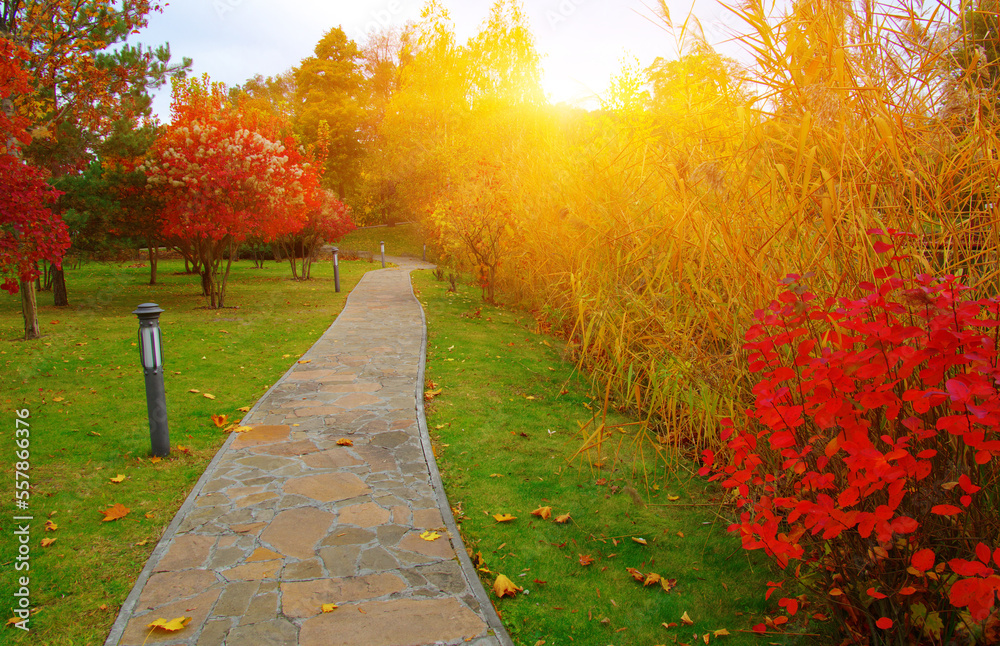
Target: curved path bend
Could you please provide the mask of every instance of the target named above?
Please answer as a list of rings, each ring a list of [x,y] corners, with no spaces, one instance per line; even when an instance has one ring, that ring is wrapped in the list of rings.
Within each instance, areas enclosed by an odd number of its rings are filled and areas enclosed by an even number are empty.
[[[426,328],[422,309],[412,293],[408,271],[431,265],[394,257],[399,267],[368,272],[350,295],[344,309],[317,343],[268,391],[243,420],[252,430],[229,437],[165,532],[123,606],[104,646],[163,644],[253,646],[412,646],[428,644],[494,646],[511,644],[464,550],[438,476],[423,414],[422,399]],[[183,630],[171,633],[146,628],[153,620],[193,617]],[[420,538],[427,530],[441,534],[435,541]],[[321,612],[328,602],[340,606],[331,612]],[[353,446],[337,445],[340,439],[352,440]]]

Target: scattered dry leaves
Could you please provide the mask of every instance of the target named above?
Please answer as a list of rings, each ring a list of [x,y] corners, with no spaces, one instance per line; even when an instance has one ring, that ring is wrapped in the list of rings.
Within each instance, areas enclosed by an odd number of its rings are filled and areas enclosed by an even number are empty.
[[[159,618],[146,626],[154,630],[158,629],[169,632],[175,632],[184,628],[192,619],[192,617],[186,617],[182,616],[168,621],[167,619]]]
[[[549,519],[553,509],[549,506],[542,506],[530,513],[543,519]]]
[[[99,510],[105,516],[102,522],[108,522],[117,520],[126,516],[130,513],[130,509],[119,503],[117,503],[105,510]]]
[[[505,596],[515,596],[517,592],[523,591],[523,588],[516,585],[506,576],[500,573],[494,583],[493,589],[498,598],[502,598]]]

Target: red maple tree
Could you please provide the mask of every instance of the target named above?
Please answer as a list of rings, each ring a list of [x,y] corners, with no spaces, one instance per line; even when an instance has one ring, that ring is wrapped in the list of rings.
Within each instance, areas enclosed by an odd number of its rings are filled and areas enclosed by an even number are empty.
[[[211,308],[223,308],[228,275],[237,245],[252,234],[268,241],[301,230],[309,210],[317,208],[320,197],[317,174],[291,137],[280,139],[280,125],[274,116],[243,109],[230,101],[224,85],[212,82],[206,77],[174,84],[171,122],[153,145],[144,168],[151,186],[161,193],[165,204],[163,219],[165,237],[175,236],[188,242],[200,261],[203,291]]]
[[[19,292],[19,283],[28,283],[40,275],[36,264],[44,259],[58,266],[70,243],[66,225],[49,207],[60,194],[47,184],[43,172],[24,163],[19,154],[19,147],[32,139],[27,131],[28,121],[6,106],[11,105],[13,97],[27,93],[30,89],[30,77],[23,66],[29,53],[0,37],[0,99],[5,107],[0,113],[0,229],[0,287],[12,294]],[[40,334],[36,316],[33,290],[25,290],[22,295],[25,324],[25,338],[37,338]]]

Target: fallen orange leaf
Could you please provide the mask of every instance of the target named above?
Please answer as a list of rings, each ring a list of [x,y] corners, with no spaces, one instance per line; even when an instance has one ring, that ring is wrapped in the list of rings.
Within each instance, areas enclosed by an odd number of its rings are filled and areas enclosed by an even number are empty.
[[[555,522],[561,524],[569,522],[571,518],[570,512],[565,514],[560,515],[555,518]]]
[[[119,483],[123,482],[126,478],[125,474],[120,474],[115,477],[110,478],[110,482],[115,483]]]
[[[211,418],[213,422],[218,428],[222,428],[227,424],[228,420],[228,414],[219,415],[215,414],[211,414]]]
[[[116,504],[106,510],[100,510],[100,513],[104,514],[105,517],[102,522],[107,522],[117,520],[126,516],[130,513],[130,509],[117,502]]]
[[[530,513],[543,519],[546,519],[550,518],[552,510],[550,506],[546,506],[536,509]]]
[[[157,456],[155,456],[150,458],[150,462],[154,464],[155,464],[161,461],[161,458]]]
[[[515,596],[517,592],[521,591],[524,589],[516,585],[506,576],[500,573],[494,583],[493,589],[498,598],[502,598],[505,596]]]
[[[353,446],[353,441],[350,439],[345,438],[341,438],[337,440],[336,444],[342,446]]]
[[[442,392],[443,388],[437,388],[437,389],[425,391],[424,396],[425,401],[431,401]]]
[[[694,621],[693,621],[685,610],[681,618],[681,623],[686,626],[694,625]]]
[[[661,576],[656,573],[650,573],[643,582],[645,586],[653,585],[661,581]]]
[[[307,364],[311,362],[311,360],[298,360],[297,363],[300,364]]]
[[[627,567],[626,570],[635,580],[640,582],[644,582],[646,578],[644,574],[635,568],[631,567]]]
[[[515,520],[517,517],[510,514],[496,514],[492,516],[498,522],[507,522]]]
[[[162,618],[159,618],[146,626],[152,629],[160,629],[165,631],[174,632],[183,629],[192,619],[192,617],[183,617],[183,616],[168,621]]]
[[[180,444],[176,445],[176,450],[186,454],[190,454],[190,448]]]
[[[591,555],[587,555],[579,554],[579,562],[581,566],[587,566],[593,563],[595,559]]]

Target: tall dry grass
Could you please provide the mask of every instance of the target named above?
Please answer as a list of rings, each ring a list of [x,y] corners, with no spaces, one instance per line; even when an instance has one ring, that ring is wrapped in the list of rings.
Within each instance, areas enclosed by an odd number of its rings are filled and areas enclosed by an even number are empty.
[[[508,157],[513,197],[524,234],[510,250],[500,272],[501,290],[534,306],[545,319],[564,329],[612,406],[640,411],[660,446],[674,449],[715,444],[718,416],[739,414],[750,400],[750,378],[741,345],[754,311],[777,297],[779,280],[789,273],[806,274],[814,293],[849,296],[879,262],[870,245],[868,229],[889,227],[920,233],[923,253],[912,260],[922,272],[962,274],[981,294],[996,294],[1000,173],[995,91],[961,28],[962,14],[942,3],[920,9],[903,1],[851,3],[834,0],[798,2],[785,15],[773,16],[756,0],[731,8],[746,27],[738,37],[754,56],[754,64],[739,72],[700,42],[691,22],[676,30],[687,55],[675,64],[658,63],[645,86],[624,77],[601,115],[552,111],[545,138],[532,137],[532,150]]]

